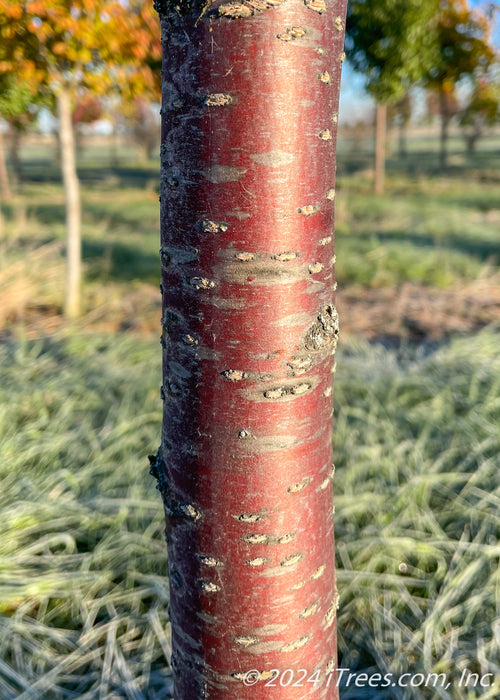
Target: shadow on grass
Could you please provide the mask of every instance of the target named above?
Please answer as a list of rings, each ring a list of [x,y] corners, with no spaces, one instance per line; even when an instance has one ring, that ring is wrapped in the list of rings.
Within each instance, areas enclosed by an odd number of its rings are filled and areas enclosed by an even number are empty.
[[[417,248],[425,248],[437,250],[463,253],[474,257],[483,262],[489,260],[493,257],[499,260],[500,256],[500,241],[496,240],[480,240],[462,237],[458,237],[454,234],[440,236],[436,236],[429,234],[413,234],[402,231],[371,231],[356,234],[356,239],[361,240],[370,240],[375,239],[381,243],[404,243],[409,244]]]
[[[445,177],[465,181],[469,180],[472,174],[473,179],[485,182],[500,182],[500,149],[485,149],[469,155],[465,150],[450,150],[448,158],[448,166],[442,171],[439,161],[439,151],[435,148],[419,150],[408,150],[405,158],[396,153],[388,157],[386,161],[386,170],[388,176],[400,174],[411,177],[420,177],[436,178]],[[339,177],[353,175],[362,171],[373,170],[374,164],[374,153],[370,148],[362,147],[358,150],[354,147],[351,151],[348,143],[343,145],[340,140],[337,158],[337,166]]]
[[[138,235],[146,233],[157,233],[159,241],[159,206],[157,201],[139,200],[134,200],[130,201],[124,201],[119,208],[111,208],[108,203],[104,203],[88,201],[84,202],[83,212],[84,222],[90,221],[97,224],[102,222],[106,222],[106,227],[110,232],[118,228]]]
[[[112,232],[116,229],[129,233],[138,234],[158,232],[159,238],[159,215],[156,209],[156,204],[149,201],[136,201],[124,202],[122,207],[114,209],[105,203],[101,203],[85,201],[82,207],[83,225],[101,225],[105,222],[106,231]],[[26,213],[27,217],[36,221],[45,226],[65,225],[66,217],[65,203],[45,202],[28,203]],[[7,203],[1,207],[6,220],[14,220],[16,215],[15,207]],[[114,196],[110,193],[110,201]]]
[[[159,190],[159,163],[149,162],[143,165],[139,163],[128,165],[84,164],[78,166],[78,173],[81,183],[87,186],[108,184],[110,188],[122,187],[127,188],[150,188],[157,180]],[[23,177],[22,183],[51,184],[62,184],[62,178],[60,166],[51,159],[23,159]]]
[[[87,279],[94,281],[124,281],[139,280],[156,285],[160,280],[160,262],[159,255],[142,251],[138,246],[130,245],[119,242],[105,242],[84,240],[82,244],[82,254],[83,260],[87,265]]]

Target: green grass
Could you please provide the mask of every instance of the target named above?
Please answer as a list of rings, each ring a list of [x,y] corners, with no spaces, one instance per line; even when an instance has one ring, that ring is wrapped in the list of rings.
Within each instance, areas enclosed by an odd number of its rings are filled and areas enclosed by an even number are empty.
[[[486,177],[484,144],[488,146],[490,161],[500,151],[498,139],[482,142],[477,156],[469,162],[463,153],[463,165],[450,168],[445,178],[439,177],[424,158],[418,172],[412,165],[422,154],[417,147],[429,147],[425,139],[411,142],[408,162],[389,158],[386,194],[377,197],[372,194],[371,176],[364,170],[356,170],[356,153],[340,148],[336,222],[337,278],[341,286],[356,284],[368,287],[395,286],[409,281],[445,289],[498,272],[500,259],[498,179]],[[153,161],[138,167],[129,151],[122,152],[119,166],[110,164],[107,147],[84,149],[79,167],[82,184],[83,214],[83,254],[86,284],[92,298],[97,286],[120,284],[131,280],[157,285],[159,280],[158,243],[159,238],[158,163]],[[3,205],[6,232],[16,240],[21,256],[26,245],[55,240],[63,242],[65,237],[64,200],[59,175],[49,148],[31,147],[25,150],[25,178],[21,194],[13,205]],[[451,140],[452,157],[457,156],[461,142]],[[62,280],[61,291],[56,305],[62,306]]]
[[[160,497],[148,472],[146,455],[158,444],[161,416],[159,351],[156,342],[129,334],[92,336],[70,333],[57,339],[6,343],[0,350],[1,567],[0,572],[0,698],[38,698],[159,697],[168,678],[167,579]],[[500,663],[498,631],[500,532],[500,332],[490,330],[434,351],[423,348],[396,352],[359,343],[340,349],[336,390],[336,528],[340,594],[339,639],[344,665],[357,670],[446,672],[457,681],[462,669],[478,670],[486,658],[493,669]],[[435,697],[420,688],[418,698]],[[448,697],[476,698],[456,692]],[[344,698],[361,698],[345,690]]]
[[[377,197],[371,193],[369,183],[357,177],[340,179],[337,198],[338,208],[336,231],[337,266],[336,273],[340,284],[361,284],[367,286],[392,286],[409,281],[444,288],[463,282],[471,281],[484,274],[498,271],[500,248],[498,233],[500,222],[499,189],[497,184],[428,179],[414,180],[402,176],[396,180],[389,179],[386,194]]]

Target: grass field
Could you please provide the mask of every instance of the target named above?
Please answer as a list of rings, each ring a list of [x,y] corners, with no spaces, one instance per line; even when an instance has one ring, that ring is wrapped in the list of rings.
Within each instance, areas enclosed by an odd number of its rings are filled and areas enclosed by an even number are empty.
[[[138,169],[125,153],[119,168],[108,166],[105,152],[88,151],[81,162],[84,206],[85,316],[72,328],[62,322],[64,211],[58,172],[42,148],[25,151],[25,181],[13,204],[3,204],[4,236],[0,243],[0,479],[0,699],[146,699],[168,698],[169,672],[168,591],[160,498],[148,473],[147,456],[157,448],[161,420],[159,343],[157,166],[153,162]],[[478,332],[385,347],[352,334],[340,347],[337,358],[335,430],[335,505],[340,607],[338,625],[342,665],[356,671],[446,673],[451,686],[446,690],[431,688],[343,689],[342,700],[370,698],[496,698],[496,688],[458,688],[462,670],[500,675],[500,326],[491,325]],[[412,282],[438,295],[478,280],[498,279],[500,184],[493,171],[487,168],[479,161],[454,167],[445,179],[389,162],[388,192],[381,199],[371,196],[368,173],[348,160],[340,164],[337,194],[337,251],[340,294],[358,286],[367,294]],[[133,317],[139,313],[149,318],[145,324]]]

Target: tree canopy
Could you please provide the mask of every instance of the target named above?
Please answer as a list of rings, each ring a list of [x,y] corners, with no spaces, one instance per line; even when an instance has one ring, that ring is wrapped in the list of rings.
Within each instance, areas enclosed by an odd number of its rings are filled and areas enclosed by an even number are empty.
[[[126,5],[116,0],[53,0],[29,0],[21,4],[16,0],[0,0],[0,74],[13,70],[25,80],[35,84],[43,84],[50,91],[57,91],[62,81],[74,87],[86,88],[95,93],[103,93],[111,89],[140,94],[146,90],[157,93],[159,88],[159,76],[153,69],[159,65],[161,50],[157,20],[149,4],[133,0]]]
[[[378,102],[394,102],[401,99],[412,85],[420,79],[435,64],[438,55],[435,37],[436,13],[436,0],[350,0],[347,16],[346,54],[355,70],[365,75],[367,89]]]
[[[470,9],[469,5],[467,0],[439,0],[438,7],[437,22],[435,26],[438,51],[436,58],[426,73],[425,82],[428,87],[447,93],[453,92],[455,85],[464,77],[471,76],[478,71],[486,71],[495,58],[495,52],[490,42],[491,28],[491,20],[480,9]]]

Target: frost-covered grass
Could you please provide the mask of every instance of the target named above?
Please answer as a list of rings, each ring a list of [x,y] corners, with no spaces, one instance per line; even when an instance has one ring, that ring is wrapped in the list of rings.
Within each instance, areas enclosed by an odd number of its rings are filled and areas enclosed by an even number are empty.
[[[347,348],[339,355],[336,394],[337,419],[334,433],[336,467],[336,528],[340,594],[339,631],[344,666],[375,671],[446,673],[451,687],[444,695],[431,688],[419,688],[406,696],[393,690],[384,697],[496,698],[500,679],[500,387],[499,331],[490,330],[452,343],[433,352],[424,349],[397,353],[364,345]],[[484,689],[457,688],[463,669],[481,674],[496,673],[496,687]],[[345,698],[362,698],[358,688],[355,694],[345,694]]]
[[[0,373],[0,529],[0,698],[31,698],[165,698],[170,644],[167,620],[168,584],[160,498],[148,473],[147,456],[158,444],[161,417],[158,343],[127,336],[90,337],[71,335],[59,340],[7,343],[1,348]]]
[[[0,693],[2,699],[165,698],[169,682],[168,590],[160,497],[148,472],[147,455],[157,447],[161,420],[159,348],[157,340],[128,334],[102,335],[68,332],[48,340],[5,342],[0,349]],[[445,672],[458,681],[462,669],[498,673],[500,665],[500,382],[499,331],[489,330],[436,349],[425,348],[394,351],[358,343],[340,348],[336,378],[335,491],[339,594],[339,638],[343,664],[354,670]],[[406,696],[393,687],[385,694],[366,697],[423,698],[441,697],[434,690],[421,688]],[[495,693],[453,688],[442,698],[494,698]],[[360,700],[363,691],[344,690],[343,697]]]

